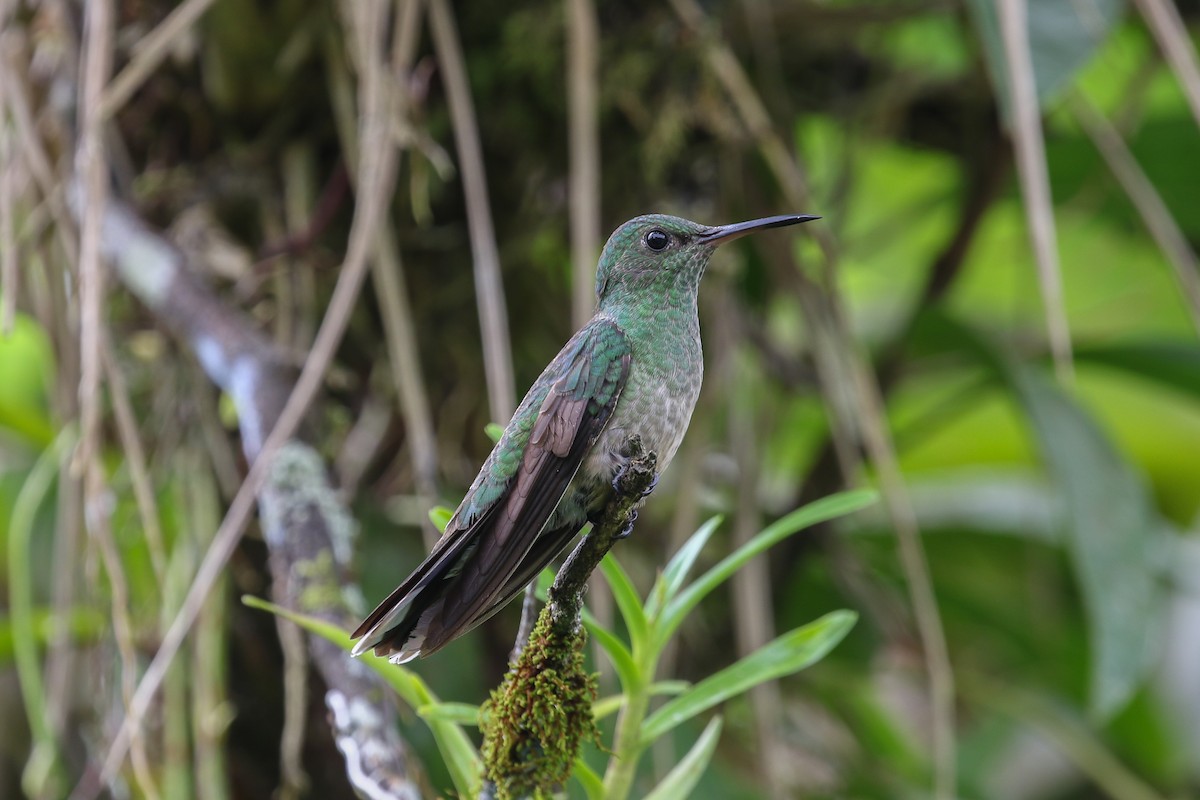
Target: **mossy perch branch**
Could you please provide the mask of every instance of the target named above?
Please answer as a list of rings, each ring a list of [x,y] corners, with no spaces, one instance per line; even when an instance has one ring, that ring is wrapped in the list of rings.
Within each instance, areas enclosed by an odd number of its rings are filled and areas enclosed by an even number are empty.
[[[581,742],[598,735],[591,712],[596,693],[596,679],[584,669],[582,651],[585,637],[581,623],[583,599],[590,576],[617,541],[629,535],[637,515],[636,507],[654,487],[657,477],[655,452],[644,452],[639,436],[626,441],[627,464],[613,482],[614,494],[558,572],[536,626],[502,682],[481,711],[485,781],[479,798],[502,800],[525,797],[548,798],[567,781]]]

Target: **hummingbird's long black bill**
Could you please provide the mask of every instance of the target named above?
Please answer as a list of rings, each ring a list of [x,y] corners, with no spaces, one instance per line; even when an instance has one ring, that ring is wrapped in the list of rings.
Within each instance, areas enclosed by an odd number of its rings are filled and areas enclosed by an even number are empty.
[[[820,219],[818,215],[782,215],[763,218],[715,227],[696,238],[707,244],[719,244],[730,241],[756,231],[771,228],[783,227]]]

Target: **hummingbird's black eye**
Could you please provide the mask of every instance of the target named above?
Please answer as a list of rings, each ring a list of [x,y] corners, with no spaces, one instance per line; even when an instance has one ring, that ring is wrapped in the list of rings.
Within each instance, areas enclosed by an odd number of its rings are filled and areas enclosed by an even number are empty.
[[[670,238],[668,234],[658,229],[653,229],[646,234],[644,238],[645,243],[651,250],[658,251],[664,250],[670,243]]]

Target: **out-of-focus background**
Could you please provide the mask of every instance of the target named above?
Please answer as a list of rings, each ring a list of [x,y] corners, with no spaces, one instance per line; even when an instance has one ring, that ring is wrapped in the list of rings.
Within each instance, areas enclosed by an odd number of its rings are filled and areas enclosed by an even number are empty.
[[[202,327],[226,312],[273,343],[287,371],[304,367],[323,319],[345,322],[345,336],[323,360],[305,434],[358,524],[356,566],[341,577],[372,605],[415,565],[428,545],[430,507],[457,504],[514,402],[590,310],[595,259],[608,231],[635,214],[659,210],[714,224],[780,213],[821,213],[822,221],[748,238],[717,253],[700,294],[707,382],[681,453],[616,554],[644,592],[667,557],[707,517],[726,515],[701,565],[802,503],[850,486],[878,486],[885,499],[871,510],[783,542],[690,618],[660,677],[697,681],[775,636],[837,607],[861,613],[853,633],[820,665],[725,706],[726,732],[696,798],[920,797],[949,775],[960,798],[1185,798],[1200,792],[1200,274],[1200,81],[1195,0],[988,0],[360,2],[13,0],[0,4],[0,736],[0,797],[58,797],[93,784],[112,797],[350,797],[344,759],[329,733],[323,672],[306,671],[304,642],[237,598],[272,595],[271,563],[297,568],[252,520],[142,714],[130,753],[96,784],[118,728],[247,473],[248,406],[214,386],[214,346]],[[517,623],[518,604],[415,669],[447,700],[477,702],[500,680]],[[163,255],[145,242],[171,243],[212,309],[98,265]],[[429,786],[445,791],[446,771],[413,709],[399,709],[400,729]],[[645,758],[645,785],[674,766],[702,725],[696,722]],[[338,311],[333,288],[346,274],[364,279],[360,290]],[[611,619],[611,603],[597,589],[593,608]]]

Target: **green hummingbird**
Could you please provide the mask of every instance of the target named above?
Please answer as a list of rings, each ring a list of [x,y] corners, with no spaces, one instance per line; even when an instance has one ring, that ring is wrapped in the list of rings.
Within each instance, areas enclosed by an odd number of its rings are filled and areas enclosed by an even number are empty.
[[[774,216],[715,228],[672,216],[655,214],[636,217],[620,226],[605,244],[597,270],[598,312],[568,342],[529,389],[431,553],[355,630],[354,656],[370,650],[399,664],[434,652],[490,617],[519,594],[605,504],[628,457],[623,446],[636,433],[646,450],[656,453],[659,474],[671,461],[687,429],[702,384],[703,360],[697,309],[698,286],[715,247],[749,233],[819,219],[811,215]]]

